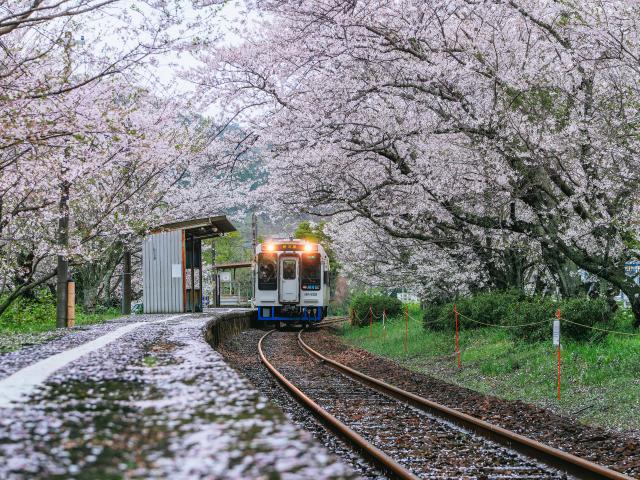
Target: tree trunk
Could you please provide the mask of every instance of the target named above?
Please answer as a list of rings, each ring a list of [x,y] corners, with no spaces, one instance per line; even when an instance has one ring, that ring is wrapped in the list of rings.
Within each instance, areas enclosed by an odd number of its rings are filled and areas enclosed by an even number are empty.
[[[634,325],[635,328],[640,328],[640,298],[638,298],[631,302],[631,304],[632,310],[635,318]]]
[[[66,180],[62,180],[59,204],[58,239],[58,247],[61,251],[57,257],[57,277],[56,300],[56,324],[57,328],[67,328],[67,285],[69,273],[68,266],[68,260],[64,251],[68,248],[69,236],[69,210],[68,203],[70,186]]]
[[[123,259],[122,289],[122,314],[127,315],[131,314],[131,252],[127,247],[124,252]]]
[[[633,284],[627,287],[621,289],[628,298],[630,302],[631,308],[635,319],[634,324],[634,328],[640,328],[640,286],[634,283],[632,278],[629,278],[629,282]]]

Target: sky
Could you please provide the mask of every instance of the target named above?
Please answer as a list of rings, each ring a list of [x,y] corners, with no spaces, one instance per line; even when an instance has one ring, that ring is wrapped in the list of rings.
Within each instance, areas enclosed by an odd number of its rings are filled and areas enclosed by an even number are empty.
[[[139,1],[122,0],[115,5],[112,9],[86,15],[74,25],[75,55],[76,68],[81,74],[92,51],[103,49],[111,49],[115,58],[122,52],[133,47],[139,42],[151,42],[153,36],[145,30],[145,23],[156,24],[162,20],[161,14],[144,3]],[[217,1],[209,1],[210,6],[192,7],[196,0],[183,0],[178,2],[182,8],[177,16],[181,19],[180,25],[173,25],[161,32],[174,40],[180,39],[188,41],[194,38],[205,38],[219,45],[238,45],[243,39],[233,30],[245,20],[243,1],[225,2],[223,6],[217,6]],[[159,95],[166,96],[190,94],[194,92],[194,85],[188,81],[188,70],[199,63],[190,52],[180,52],[165,52],[153,56],[149,65],[142,75],[145,86],[153,88]]]

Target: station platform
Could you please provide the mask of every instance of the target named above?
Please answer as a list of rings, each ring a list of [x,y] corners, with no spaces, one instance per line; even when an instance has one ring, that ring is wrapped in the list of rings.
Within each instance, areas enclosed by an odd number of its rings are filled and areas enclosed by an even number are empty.
[[[14,479],[31,478],[211,478],[215,479],[304,478],[324,479],[353,478],[353,472],[304,431],[295,426],[245,379],[223,361],[221,356],[204,340],[203,327],[227,308],[199,314],[163,315],[136,315],[66,333],[48,342],[0,355],[0,452],[0,478]]]

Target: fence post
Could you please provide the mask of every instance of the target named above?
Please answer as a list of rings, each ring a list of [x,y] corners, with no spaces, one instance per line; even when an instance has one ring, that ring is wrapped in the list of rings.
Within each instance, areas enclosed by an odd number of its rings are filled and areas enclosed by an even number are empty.
[[[370,336],[371,339],[373,336],[372,332],[373,316],[372,307],[370,306],[369,313]]]
[[[406,354],[408,351],[408,307],[409,306],[405,305],[405,326],[404,347],[404,353]]]
[[[383,323],[383,335],[385,339],[387,337],[386,324],[386,308],[383,308],[382,325]]]
[[[455,323],[455,349],[457,356],[457,360],[459,370],[461,367],[461,356],[459,346],[459,315],[457,310],[457,306],[454,302],[453,311],[454,309]]]
[[[558,328],[557,329],[557,342],[556,339],[556,332],[554,332],[554,343],[556,343],[557,355],[557,398],[559,402],[561,399],[561,354],[560,331],[560,325],[561,313],[560,309],[557,309],[556,314]]]

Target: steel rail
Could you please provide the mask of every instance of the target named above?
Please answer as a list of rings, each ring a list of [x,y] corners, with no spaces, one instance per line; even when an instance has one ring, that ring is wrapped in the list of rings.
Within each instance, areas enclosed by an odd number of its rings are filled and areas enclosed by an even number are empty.
[[[418,477],[392,459],[382,451],[373,445],[321,407],[306,395],[292,383],[283,376],[268,360],[262,348],[263,340],[276,330],[271,330],[261,337],[258,343],[258,352],[261,361],[274,377],[304,406],[310,410],[323,422],[362,452],[377,464],[397,478],[404,480],[418,480]]]
[[[481,435],[562,471],[569,473],[579,478],[592,479],[634,480],[632,477],[547,445],[446,406],[437,403],[365,374],[329,358],[316,351],[302,340],[302,329],[298,334],[298,341],[301,347],[312,356],[342,373],[381,392],[418,408],[426,412],[457,424],[462,427],[473,431]]]

